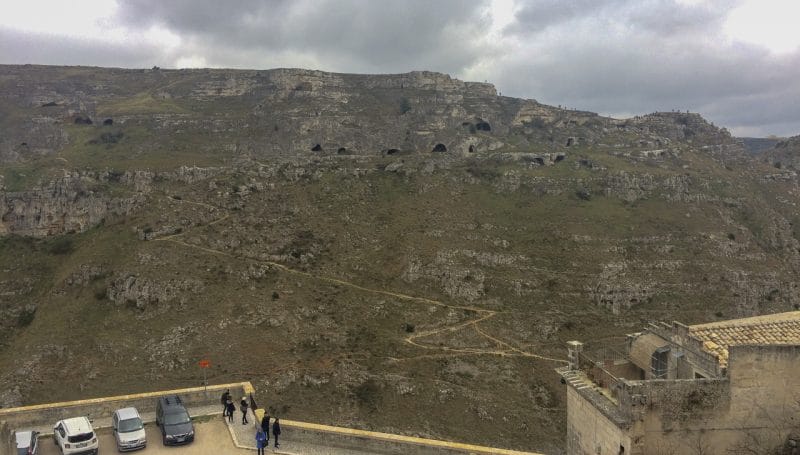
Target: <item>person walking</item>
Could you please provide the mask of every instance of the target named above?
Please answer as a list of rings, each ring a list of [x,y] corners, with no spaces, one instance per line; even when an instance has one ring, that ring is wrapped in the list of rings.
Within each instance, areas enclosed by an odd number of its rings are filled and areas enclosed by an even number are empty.
[[[227,404],[227,411],[228,421],[232,423],[234,418],[235,406],[231,399],[228,399]]]
[[[278,440],[281,433],[279,418],[276,417],[274,422],[273,425],[273,433],[275,441],[274,445],[275,449],[279,447],[279,442]]]
[[[265,414],[261,421],[261,428],[264,432],[266,436],[267,445],[268,447],[269,439],[269,432],[270,418],[269,414]]]
[[[248,423],[247,418],[248,407],[248,403],[246,397],[242,397],[242,399],[240,403],[240,408],[243,415],[242,418],[242,423],[243,425]]]
[[[257,455],[264,455],[265,451],[265,447],[268,445],[268,441],[267,437],[262,428],[259,427],[255,436],[257,451],[258,449]]]
[[[227,416],[226,415],[227,409],[227,404],[230,399],[230,390],[226,388],[226,391],[222,394],[221,399],[221,403],[223,407],[223,417]]]

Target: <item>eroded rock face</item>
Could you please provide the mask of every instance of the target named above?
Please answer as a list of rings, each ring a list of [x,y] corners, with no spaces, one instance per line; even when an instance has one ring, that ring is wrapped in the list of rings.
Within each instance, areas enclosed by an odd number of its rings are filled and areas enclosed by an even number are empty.
[[[183,279],[160,281],[128,273],[124,273],[114,280],[107,290],[107,298],[116,304],[132,305],[139,309],[144,309],[148,306],[168,303],[176,299],[184,303],[188,295],[195,294],[203,290],[204,286],[202,281],[195,279]]]
[[[140,197],[118,198],[108,196],[101,191],[96,191],[92,188],[98,181],[84,176],[77,172],[67,172],[64,176],[51,181],[38,189],[18,192],[0,192],[0,235],[12,233],[40,237],[68,232],[81,232],[97,224],[110,215],[127,215],[138,206],[141,201]]]

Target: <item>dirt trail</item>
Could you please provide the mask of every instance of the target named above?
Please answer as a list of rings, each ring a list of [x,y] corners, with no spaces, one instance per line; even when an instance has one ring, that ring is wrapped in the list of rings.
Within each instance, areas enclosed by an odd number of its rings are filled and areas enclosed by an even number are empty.
[[[154,241],[168,241],[185,247],[197,249],[204,252],[240,260],[246,260],[269,265],[287,273],[343,286],[360,291],[387,296],[414,303],[438,306],[446,308],[476,313],[476,318],[464,322],[460,322],[434,329],[410,334],[405,338],[405,342],[421,349],[445,351],[437,355],[424,355],[405,358],[389,358],[394,362],[430,358],[453,357],[463,355],[493,355],[505,357],[523,357],[555,362],[567,363],[566,360],[544,356],[526,351],[516,347],[485,332],[478,324],[495,317],[499,312],[472,306],[448,304],[437,300],[380,289],[370,288],[340,279],[311,273],[291,268],[283,264],[267,260],[232,254],[227,252],[204,247],[178,240],[189,231],[185,230],[179,233],[154,239]],[[439,334],[464,330],[471,327],[481,337],[493,344],[495,348],[458,348],[422,343],[422,339]],[[168,197],[171,201],[201,206],[216,211],[223,211],[223,209],[206,203],[189,201]],[[204,225],[209,226],[222,222],[230,217],[230,213],[226,213],[222,216]]]

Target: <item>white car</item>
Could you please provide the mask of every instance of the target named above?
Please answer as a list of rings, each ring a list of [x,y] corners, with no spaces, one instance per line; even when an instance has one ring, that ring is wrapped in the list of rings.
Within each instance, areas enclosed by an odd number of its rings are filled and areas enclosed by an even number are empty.
[[[54,441],[64,455],[85,454],[98,454],[98,439],[92,427],[91,423],[87,417],[76,417],[62,420],[57,422],[54,427]]]
[[[114,412],[112,419],[113,432],[117,443],[117,447],[120,452],[138,450],[146,447],[146,436],[143,422],[136,408],[132,407],[119,409]]]
[[[35,431],[17,431],[15,434],[16,445],[17,451],[17,455],[38,455],[38,437],[39,433]]]

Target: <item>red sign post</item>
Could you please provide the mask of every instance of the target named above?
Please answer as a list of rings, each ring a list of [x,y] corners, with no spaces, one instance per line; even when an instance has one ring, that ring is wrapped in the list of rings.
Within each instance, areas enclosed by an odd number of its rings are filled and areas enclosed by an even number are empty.
[[[207,390],[207,375],[206,371],[210,366],[210,361],[207,359],[201,359],[198,363],[204,374],[204,389]]]

